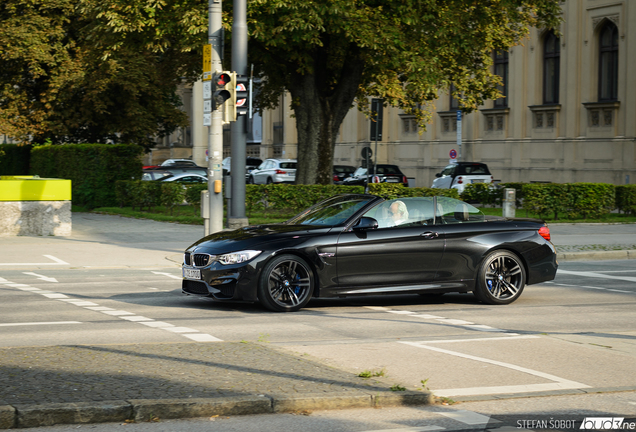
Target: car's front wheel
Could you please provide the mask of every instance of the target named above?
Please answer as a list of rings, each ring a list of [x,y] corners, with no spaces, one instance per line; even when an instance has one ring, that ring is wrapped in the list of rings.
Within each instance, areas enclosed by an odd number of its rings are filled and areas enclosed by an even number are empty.
[[[307,304],[311,298],[314,288],[314,279],[313,274],[308,264],[301,258],[294,255],[282,255],[271,260],[263,270],[260,278],[258,290],[258,296],[260,301],[263,306],[271,310],[281,312],[291,312],[299,310]]]
[[[250,175],[248,178],[248,179],[247,183],[250,184],[255,184],[255,182],[254,177]]]
[[[488,304],[497,305],[509,304],[516,300],[521,294],[524,288],[526,280],[525,269],[521,261],[518,256],[508,251],[495,251],[490,254],[483,260],[479,270],[474,294],[481,301]]]

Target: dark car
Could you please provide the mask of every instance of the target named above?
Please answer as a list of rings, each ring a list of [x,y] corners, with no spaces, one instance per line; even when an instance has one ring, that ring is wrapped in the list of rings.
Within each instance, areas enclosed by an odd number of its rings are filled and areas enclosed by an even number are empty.
[[[333,184],[342,184],[344,179],[350,177],[354,173],[356,169],[354,166],[340,165],[333,165]]]
[[[245,163],[246,171],[246,180],[252,171],[260,166],[264,162],[259,158],[247,156],[246,159],[246,165]],[[231,171],[231,157],[226,157],[222,162],[223,176],[230,175]]]
[[[379,164],[376,166],[371,168],[368,178],[368,183],[400,183],[407,187],[408,187],[408,179],[401,171],[397,165]],[[350,177],[343,180],[342,184],[351,186],[356,185],[362,186],[366,185],[367,179],[367,168],[359,167]]]
[[[473,292],[480,301],[489,304],[508,304],[519,298],[525,286],[554,279],[557,269],[555,249],[549,240],[550,234],[547,225],[540,220],[487,217],[476,208],[459,200],[446,197],[422,197],[394,199],[390,200],[367,194],[346,194],[329,198],[283,223],[247,227],[231,231],[218,232],[201,239],[185,250],[182,268],[182,293],[209,297],[215,300],[257,302],[274,311],[295,311],[306,305],[312,297],[341,297],[365,295],[420,293]]]

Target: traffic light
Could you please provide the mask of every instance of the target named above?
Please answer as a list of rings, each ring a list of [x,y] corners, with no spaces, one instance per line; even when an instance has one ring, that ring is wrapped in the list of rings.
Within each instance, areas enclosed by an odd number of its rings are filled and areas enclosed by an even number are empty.
[[[247,115],[249,106],[249,77],[241,75],[236,76],[236,104],[235,102],[236,110],[236,115]]]
[[[235,81],[232,76],[232,72],[220,72],[216,71],[213,77],[213,83],[214,87],[212,101],[212,109],[214,110],[223,109],[227,105],[227,101],[232,98],[232,90],[235,85]]]

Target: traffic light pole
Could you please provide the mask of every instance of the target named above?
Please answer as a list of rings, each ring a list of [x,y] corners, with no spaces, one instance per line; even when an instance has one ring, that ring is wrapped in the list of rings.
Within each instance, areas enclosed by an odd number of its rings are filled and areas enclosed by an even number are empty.
[[[211,122],[208,128],[208,167],[209,221],[204,228],[205,236],[223,230],[223,203],[222,180],[223,133],[222,124],[222,110],[216,109],[211,111]],[[211,69],[213,73],[222,70],[222,0],[208,0],[208,41],[211,46]]]
[[[228,228],[238,228],[249,225],[245,213],[246,134],[246,115],[239,115],[231,125],[231,171],[232,175],[231,188],[231,201],[228,210]],[[247,76],[247,33],[246,10],[246,0],[233,0],[232,53],[232,70],[239,75]]]

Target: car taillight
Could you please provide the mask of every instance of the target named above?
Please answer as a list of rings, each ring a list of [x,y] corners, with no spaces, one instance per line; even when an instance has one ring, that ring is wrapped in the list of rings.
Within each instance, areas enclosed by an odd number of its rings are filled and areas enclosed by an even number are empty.
[[[539,235],[540,235],[545,239],[549,241],[551,240],[550,231],[549,229],[546,225],[538,230]]]
[[[494,177],[492,176],[490,177],[491,183],[494,181]]]
[[[380,183],[380,178],[377,176],[373,176],[372,182],[375,183]]]
[[[461,176],[459,177],[457,177],[457,184],[462,184],[463,182],[463,180]]]
[[[402,183],[407,184],[408,184],[408,180],[406,176],[403,176],[402,179]]]
[[[339,181],[338,175],[333,175],[333,181]]]
[[[275,173],[276,174],[287,174],[287,172],[279,169],[277,169]]]

